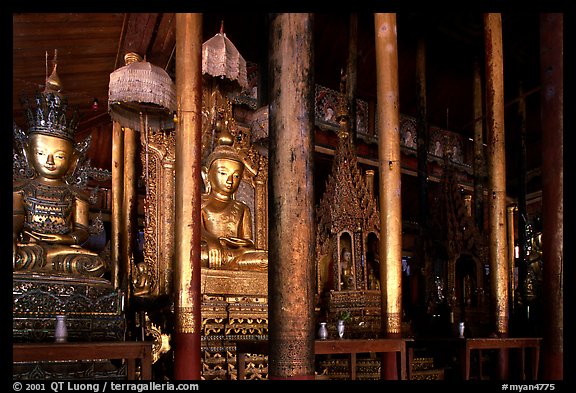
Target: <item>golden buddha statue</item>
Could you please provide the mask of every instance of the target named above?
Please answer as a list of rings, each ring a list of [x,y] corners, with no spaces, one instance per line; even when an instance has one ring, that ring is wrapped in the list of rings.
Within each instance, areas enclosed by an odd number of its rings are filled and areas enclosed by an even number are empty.
[[[250,208],[245,203],[235,199],[235,194],[241,182],[245,165],[243,159],[233,146],[234,140],[227,130],[222,130],[218,145],[208,157],[206,165],[203,169],[203,176],[206,183],[206,192],[202,195],[201,210],[201,230],[202,266],[215,269],[266,271],[268,266],[268,251],[256,249],[252,235],[252,219]]]
[[[67,101],[58,91],[61,87],[55,71],[47,81],[45,90],[36,96],[36,108],[27,107],[28,131],[23,152],[34,172],[33,176],[29,179],[13,181],[13,270],[58,273],[66,275],[100,277],[109,269],[106,261],[96,253],[80,246],[89,238],[89,203],[87,195],[81,190],[67,183],[66,176],[74,168],[78,155],[74,145],[75,119],[67,123],[66,118]]]
[[[352,255],[350,250],[347,248],[343,248],[342,253],[341,262],[340,260],[341,268],[341,289],[354,289],[354,275],[352,271],[352,263],[351,259]]]

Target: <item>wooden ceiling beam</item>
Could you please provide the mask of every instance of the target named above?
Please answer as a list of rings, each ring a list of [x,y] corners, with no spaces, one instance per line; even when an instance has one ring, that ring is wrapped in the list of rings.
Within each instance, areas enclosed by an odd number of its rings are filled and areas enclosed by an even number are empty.
[[[166,69],[174,51],[176,43],[175,24],[175,13],[166,13],[161,14],[156,36],[150,48],[148,61],[162,68]]]
[[[119,53],[121,58],[119,64],[116,64],[116,68],[123,66],[124,64],[123,58],[126,53],[133,52],[137,53],[144,58],[146,57],[157,28],[159,17],[162,15],[158,13],[130,13],[127,16],[123,41],[120,44],[120,48]]]

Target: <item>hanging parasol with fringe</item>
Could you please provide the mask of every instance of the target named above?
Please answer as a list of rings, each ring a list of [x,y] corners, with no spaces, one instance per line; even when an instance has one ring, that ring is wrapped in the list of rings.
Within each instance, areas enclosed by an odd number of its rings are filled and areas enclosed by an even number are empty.
[[[246,62],[230,39],[228,39],[224,30],[222,21],[219,33],[202,44],[202,71],[203,75],[208,75],[221,80],[222,89],[232,92],[247,89],[249,85],[247,77]]]

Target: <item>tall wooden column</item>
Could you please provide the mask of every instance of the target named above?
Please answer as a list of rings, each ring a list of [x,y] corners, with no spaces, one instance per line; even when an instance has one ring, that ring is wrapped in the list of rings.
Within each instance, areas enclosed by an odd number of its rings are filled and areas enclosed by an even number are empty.
[[[357,110],[356,106],[357,84],[357,60],[358,52],[357,48],[358,26],[358,15],[351,12],[349,22],[348,56],[347,62],[346,81],[346,97],[349,113],[349,126],[353,141],[355,142],[357,137]]]
[[[563,380],[563,183],[563,14],[541,14],[540,27],[542,99],[541,106],[543,169],[543,194],[542,198],[543,216],[542,244],[543,250],[543,277],[545,313],[545,331],[543,353],[543,380]]]
[[[269,308],[269,360],[268,369],[269,379],[314,379],[314,340],[315,332],[313,308],[314,284],[314,243],[313,153],[314,149],[313,134],[314,95],[313,76],[313,15],[298,13],[294,14],[275,14],[271,16],[270,29],[269,80],[271,84],[269,111],[269,274],[268,294]]]
[[[178,125],[176,137],[175,162],[176,177],[175,184],[175,256],[174,279],[175,316],[174,379],[179,380],[201,380],[201,305],[200,288],[201,278],[200,255],[200,241],[201,169],[201,130],[202,88],[201,56],[202,38],[202,14],[178,13],[176,17],[176,89],[178,105]]]
[[[112,201],[111,224],[111,259],[112,263],[111,272],[111,281],[115,289],[121,289],[121,277],[127,274],[121,263],[121,238],[122,216],[123,186],[124,170],[124,144],[122,127],[119,122],[113,121],[112,142]]]
[[[473,133],[474,159],[473,163],[474,173],[474,220],[480,232],[484,232],[484,192],[486,172],[485,167],[485,160],[483,140],[483,108],[482,81],[479,60],[475,59],[473,67],[473,112],[474,120]]]
[[[396,15],[391,13],[386,14],[375,14],[375,35],[377,90],[378,146],[380,181],[379,185],[381,230],[379,247],[382,306],[382,327],[384,335],[389,338],[399,338],[401,334],[401,278],[402,226],[401,195],[401,176],[399,118],[398,58],[397,47]],[[391,353],[383,358],[382,375],[384,379],[397,379],[397,368],[395,358]]]
[[[429,256],[426,245],[429,238],[428,223],[429,212],[428,195],[428,176],[428,168],[429,130],[427,110],[426,67],[426,42],[424,37],[420,36],[417,42],[416,51],[416,92],[417,100],[416,135],[417,139],[416,143],[417,153],[418,207],[418,235],[416,245],[416,265],[421,268],[426,272],[433,272],[431,259]],[[413,293],[419,289],[413,285]],[[426,288],[427,292],[431,288]],[[414,298],[413,301],[419,301]],[[413,275],[412,278],[418,277]]]
[[[514,310],[514,293],[515,289],[514,284],[515,256],[515,235],[514,237],[515,230],[514,226],[515,214],[518,210],[517,205],[511,205],[507,207],[507,218],[508,226],[507,224],[508,247],[508,265],[509,283],[509,287],[508,294],[510,302],[510,310]]]
[[[528,216],[526,194],[527,196],[527,179],[526,172],[527,168],[526,161],[527,157],[526,134],[526,106],[525,93],[521,83],[519,89],[518,113],[519,131],[518,141],[519,143],[518,166],[518,235],[519,251],[518,276],[520,300],[526,299],[526,289],[524,283],[526,282],[528,265],[527,254],[528,239],[527,238]],[[528,307],[523,301],[518,309],[512,309],[512,314],[520,326],[524,327],[525,332],[528,325]]]
[[[137,225],[137,179],[136,174],[138,138],[137,131],[130,128],[123,127],[124,136],[123,141],[124,141],[123,196],[122,206],[121,253],[120,261],[121,266],[120,287],[125,291],[126,297],[126,306],[130,307],[129,301],[132,297],[132,289],[129,280],[131,267],[134,256],[134,243],[136,239]]]
[[[489,188],[489,243],[491,291],[491,297],[495,314],[495,331],[501,337],[506,337],[508,333],[508,272],[506,224],[506,176],[504,118],[504,93],[502,27],[501,15],[496,13],[484,14],[484,37],[486,57],[486,89],[487,111],[488,168]],[[506,380],[508,372],[507,350],[501,350],[500,367],[500,377]]]

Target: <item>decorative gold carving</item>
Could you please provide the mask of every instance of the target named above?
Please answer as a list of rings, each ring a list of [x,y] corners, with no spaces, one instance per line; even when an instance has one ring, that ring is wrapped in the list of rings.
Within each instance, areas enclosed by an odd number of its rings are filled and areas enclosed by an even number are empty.
[[[271,347],[270,352],[274,351],[276,356],[269,357],[269,373],[273,373],[274,376],[282,378],[289,378],[310,375],[314,374],[314,367],[311,368],[308,356],[314,357],[314,353],[312,347],[313,343],[305,338],[299,337],[295,336],[285,338],[279,341],[279,345],[275,347]],[[270,360],[275,358],[275,361]]]
[[[144,231],[144,266],[133,266],[134,295],[139,296],[171,294],[173,269],[172,262],[174,258],[174,233],[173,229],[175,218],[174,196],[175,188],[175,132],[171,131],[151,129],[140,133],[141,137],[142,151],[141,156],[143,168],[145,168],[146,195],[144,205],[145,220]]]
[[[176,324],[176,329],[178,333],[195,333],[194,324],[194,316],[192,307],[181,307],[176,313],[176,317],[178,318],[178,322]]]
[[[268,285],[268,277],[267,272],[234,271],[230,270],[202,269],[201,274],[201,293],[206,294],[217,294],[247,296],[260,296],[267,297]]]
[[[147,313],[145,313],[145,331],[146,335],[153,337],[152,358],[153,363],[156,363],[162,354],[169,352],[171,348],[170,345],[170,335],[163,333],[160,327],[151,322]]]
[[[401,332],[401,315],[398,313],[388,313],[383,316],[385,320],[385,330],[387,334],[400,334]]]
[[[317,295],[332,289],[342,289],[339,284],[341,280],[341,272],[339,268],[343,247],[348,247],[352,250],[353,270],[355,274],[354,288],[359,289],[368,289],[367,274],[365,267],[367,248],[365,243],[368,233],[374,233],[379,238],[380,223],[378,206],[373,194],[360,170],[351,140],[347,131],[347,124],[343,121],[339,138],[339,142],[335,154],[331,173],[328,179],[325,192],[320,202],[316,215],[318,219],[316,238],[316,251],[318,264],[317,269]],[[334,277],[332,284],[324,277],[333,273]]]
[[[377,202],[374,196],[374,171],[369,170],[364,177],[358,164],[354,146],[349,132],[348,115],[343,93],[337,115],[340,126],[338,135],[339,140],[325,192],[317,209],[316,216],[318,220],[316,229],[317,281],[316,292],[322,317],[328,321],[329,334],[336,336],[335,322],[343,311],[349,311],[352,315],[348,331],[349,337],[376,337],[380,332],[380,322],[381,296],[378,290],[369,290],[379,288],[378,246],[380,232],[380,216]]]
[[[427,246],[432,254],[447,260],[446,276],[440,278],[441,281],[446,280],[448,293],[443,294],[448,297],[448,302],[451,307],[458,306],[456,290],[457,286],[456,265],[459,258],[463,255],[469,256],[474,266],[475,277],[474,275],[475,288],[472,294],[474,304],[483,305],[483,281],[484,267],[488,262],[488,249],[486,240],[479,230],[470,213],[469,202],[457,182],[455,176],[455,168],[448,153],[444,159],[444,163],[441,192],[431,210],[432,214],[430,222],[430,236]],[[428,297],[434,299],[435,295],[431,292],[436,285],[431,281],[435,279],[434,274],[428,274],[430,280],[427,284]],[[432,272],[431,260],[427,260],[427,271]]]
[[[203,369],[202,374],[204,379],[236,379],[236,349],[233,341],[247,339],[266,339],[268,332],[268,315],[267,300],[265,296],[261,296],[214,294],[208,294],[204,293],[202,299],[202,339]],[[267,379],[267,356],[260,355],[256,356],[252,355],[246,365],[247,379]],[[232,281],[231,276],[221,275],[220,279]],[[206,270],[206,273],[211,273],[211,270]],[[251,272],[241,272],[246,274]]]

